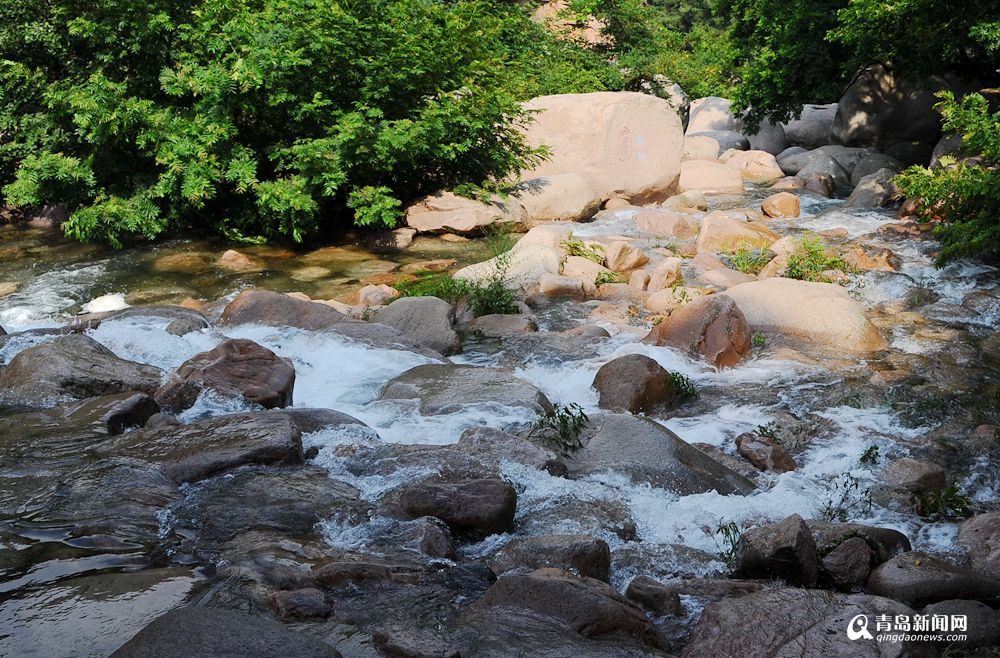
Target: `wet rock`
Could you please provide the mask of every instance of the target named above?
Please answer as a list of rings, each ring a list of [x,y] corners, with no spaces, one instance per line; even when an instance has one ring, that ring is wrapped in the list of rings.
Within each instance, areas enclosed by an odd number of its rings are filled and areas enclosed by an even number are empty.
[[[599,326],[589,324],[586,324],[575,327],[573,327],[562,332],[564,335],[585,338],[610,338],[610,333],[605,329]]]
[[[363,422],[347,414],[330,409],[288,408],[271,412],[288,417],[299,431],[304,435],[324,430],[339,428],[345,426],[352,426],[367,427]]]
[[[262,270],[263,266],[255,259],[238,251],[230,249],[226,251],[217,259],[216,264],[219,268],[236,272],[249,272]]]
[[[874,563],[879,564],[901,553],[911,551],[910,541],[900,532],[892,529],[856,524],[809,520],[808,525],[816,543],[818,553],[824,555],[852,537],[859,537],[867,542],[874,553]]]
[[[708,605],[692,632],[682,654],[682,658],[700,658],[704,656],[850,656],[860,658],[902,658],[913,654],[912,649],[899,643],[854,641],[848,638],[846,630],[856,615],[865,615],[872,621],[875,615],[914,615],[913,610],[896,602],[874,596],[837,594],[824,591],[772,587],[737,598],[726,598]]]
[[[466,329],[476,335],[488,338],[504,338],[520,334],[538,332],[538,325],[532,317],[521,314],[490,314],[477,317],[466,324]]]
[[[751,481],[755,483],[761,474],[760,470],[745,459],[724,452],[718,447],[708,444],[696,442],[690,444],[716,461]]]
[[[414,532],[420,551],[431,557],[453,560],[457,559],[457,550],[451,532],[445,523],[435,517],[425,517],[416,520]]]
[[[421,565],[401,560],[395,560],[355,553],[349,553],[325,562],[313,569],[315,580],[326,589],[333,589],[349,586],[362,586],[368,584],[393,583],[408,585],[413,585],[419,582],[425,571]]]
[[[762,212],[767,216],[776,218],[787,217],[793,218],[800,216],[800,200],[797,196],[788,192],[779,192],[764,199],[761,205]]]
[[[163,409],[174,413],[192,407],[203,390],[209,389],[225,396],[240,398],[268,409],[291,405],[296,372],[290,361],[280,357],[270,350],[248,339],[227,339],[211,350],[197,354],[182,364],[156,393],[157,401]]]
[[[388,285],[382,284],[376,285],[365,285],[358,293],[358,305],[364,308],[384,306],[388,304],[400,296],[400,292]]]
[[[602,408],[633,413],[648,412],[659,406],[666,406],[679,399],[680,395],[669,376],[669,372],[652,359],[643,355],[634,354],[620,357],[608,362],[599,369],[592,386],[599,394],[599,404]]]
[[[750,327],[740,308],[729,298],[717,295],[712,295],[699,298],[676,309],[649,332],[642,342],[648,344],[673,347],[701,356],[714,365],[721,367],[733,366],[743,359],[751,350]]]
[[[736,438],[737,451],[757,468],[762,471],[780,473],[796,470],[797,466],[793,458],[784,448],[771,438],[751,433],[743,433]]]
[[[877,171],[861,179],[844,204],[844,207],[881,208],[892,204],[901,199],[901,192],[893,180],[898,172],[885,168]]]
[[[995,578],[1000,578],[1000,512],[992,512],[975,516],[963,522],[959,530],[958,543],[966,548],[972,567],[977,571]]]
[[[825,154],[819,154],[812,157],[795,175],[806,180],[808,189],[808,181],[818,178],[832,181],[834,191],[840,194],[846,194],[850,192],[850,173],[834,158]],[[787,160],[782,161],[783,166],[789,161]]]
[[[195,318],[179,318],[172,321],[165,329],[168,334],[179,336],[184,336],[190,333],[208,328],[210,325],[204,317],[199,319]]]
[[[504,201],[494,199],[489,203],[458,196],[450,192],[439,192],[420,199],[406,209],[406,224],[421,233],[449,233],[463,235],[473,235],[481,233],[486,227],[498,224],[522,225],[526,218],[524,208],[514,198]]]
[[[640,249],[624,241],[618,240],[610,243],[607,247],[605,253],[605,265],[611,270],[615,272],[627,272],[635,269],[645,264],[649,261],[649,257]]]
[[[339,323],[349,322],[350,318],[328,306],[322,304],[296,299],[287,295],[263,290],[249,290],[243,292],[227,305],[218,323],[221,327],[248,324],[254,324],[279,327],[295,327],[308,330],[322,330]]]
[[[874,557],[874,553],[865,540],[859,537],[852,537],[842,543],[823,557],[821,564],[824,571],[839,588],[852,592],[861,591],[867,582],[871,570]]]
[[[513,527],[517,498],[516,492],[511,485],[501,480],[482,479],[452,483],[427,483],[406,487],[401,493],[399,499],[402,510],[411,518],[430,516],[442,519],[454,533],[478,538],[510,531]]]
[[[411,245],[417,233],[416,229],[405,227],[399,229],[379,231],[367,237],[366,242],[373,251],[381,253],[397,251],[405,249]]]
[[[892,490],[920,494],[943,491],[946,486],[945,469],[935,464],[905,457],[896,460],[887,466],[883,475],[886,486]]]
[[[328,603],[323,592],[314,588],[304,588],[295,590],[275,592],[273,599],[274,610],[279,617],[286,620],[293,619],[324,619],[330,616],[334,607]]]
[[[610,550],[608,544],[602,540],[588,535],[543,535],[515,539],[505,545],[486,562],[499,577],[514,571],[521,573],[547,567],[559,568],[586,577],[608,582],[610,577]]]
[[[637,483],[646,483],[683,495],[715,490],[722,494],[749,493],[754,487],[749,481],[726,468],[682,440],[665,427],[645,418],[619,414],[592,414],[579,438],[583,447],[572,453],[566,460],[569,477],[578,477],[608,471],[622,473]]]
[[[402,297],[376,312],[374,317],[375,321],[395,328],[402,335],[413,342],[445,355],[457,354],[462,348],[458,335],[451,327],[454,313],[452,305],[437,297]]]
[[[897,556],[880,565],[871,573],[866,589],[869,593],[894,599],[915,607],[952,599],[978,600],[993,607],[1000,606],[1000,580],[949,563],[920,552],[908,552]]]
[[[752,222],[740,221],[720,211],[715,211],[705,216],[702,220],[696,246],[699,253],[724,251],[728,249],[735,249],[742,246],[761,248],[766,248],[782,237],[769,228],[758,222]]]
[[[490,403],[510,407],[518,407],[536,413],[543,413],[552,409],[552,405],[539,389],[525,381],[497,368],[485,368],[467,365],[432,364],[414,367],[393,379],[384,387],[379,399],[419,399],[422,415],[437,415],[458,412],[468,405]]]
[[[890,250],[885,248],[858,246],[843,253],[842,257],[847,264],[856,269],[866,271],[880,271],[893,272],[898,271],[901,266],[901,259]]]
[[[316,639],[295,632],[282,625],[266,619],[234,611],[216,608],[188,607],[174,610],[157,618],[113,654],[113,658],[214,658],[226,656],[237,656],[262,658],[279,655],[288,658],[340,658],[341,654],[332,647]]]
[[[737,169],[712,160],[687,160],[681,164],[678,190],[682,192],[693,191],[699,191],[705,194],[742,194],[744,190],[744,184],[741,172]]]
[[[678,593],[671,588],[647,576],[637,576],[631,580],[625,592],[625,597],[645,610],[656,616],[663,616],[667,615],[679,617],[684,615],[685,611]]]
[[[617,500],[600,499],[586,500],[569,493],[560,495],[547,495],[543,505],[523,505],[518,520],[518,532],[530,536],[554,533],[587,535],[605,537],[611,540],[634,541],[637,536],[637,526],[628,506]]]
[[[163,425],[124,434],[110,442],[103,450],[109,454],[138,458],[161,464],[164,472],[178,482],[193,482],[249,464],[277,465],[286,464],[301,464],[304,459],[300,433],[289,417],[265,412],[221,416],[189,425]]]
[[[770,579],[777,578],[793,584],[811,587],[816,584],[818,572],[816,546],[808,527],[800,516],[794,514],[780,522],[750,529],[743,533],[736,546],[734,573],[740,577]]]
[[[778,333],[816,345],[854,352],[870,352],[885,349],[886,342],[865,315],[865,308],[850,296],[841,285],[808,282],[776,277],[741,284],[728,289],[721,294],[735,301],[753,330]]]
[[[968,629],[962,633],[968,636],[965,641],[952,643],[954,646],[966,648],[985,647],[995,647],[1000,646],[1000,611],[995,610],[984,604],[977,601],[961,600],[949,600],[929,605],[924,608],[921,614],[930,615],[945,615],[950,618],[957,616],[965,616]]]
[[[77,399],[135,391],[151,394],[159,388],[162,372],[156,367],[122,359],[93,339],[80,334],[68,334],[21,351],[0,372],[0,398],[8,403],[37,407],[51,406],[67,399]]]
[[[587,638],[622,632],[638,639],[651,647],[666,649],[665,642],[641,610],[604,582],[590,578],[582,578],[558,569],[545,568],[525,575],[513,575],[499,579],[474,606],[473,610],[496,608],[510,608],[529,611],[559,620],[572,630]]]

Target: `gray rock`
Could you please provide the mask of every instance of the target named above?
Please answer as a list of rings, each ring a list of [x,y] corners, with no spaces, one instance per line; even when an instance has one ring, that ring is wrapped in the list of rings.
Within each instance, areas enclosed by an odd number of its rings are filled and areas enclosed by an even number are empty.
[[[874,616],[879,615],[914,615],[913,610],[897,602],[874,596],[837,594],[832,592],[787,588],[768,588],[736,598],[725,598],[708,605],[690,635],[681,657],[686,658],[756,656],[770,656],[784,658],[795,656],[850,656],[854,658],[901,658],[914,655],[912,647],[899,643],[849,640],[846,630],[856,615],[867,615],[870,630],[874,635]]]
[[[279,655],[285,658],[341,658],[341,654],[332,647],[311,637],[297,633],[273,621],[230,610],[200,607],[178,608],[157,618],[113,654],[113,658],[272,658]]]
[[[859,537],[865,540],[874,552],[874,560],[877,565],[901,553],[911,551],[911,545],[906,536],[896,530],[858,524],[830,522],[810,519],[807,523],[816,544],[818,553],[823,555],[828,553],[845,541],[853,537]]]
[[[783,150],[783,151],[776,155],[776,159],[779,163],[784,159],[810,152],[808,151],[810,150],[799,146],[790,146]]]
[[[754,489],[752,483],[713,460],[678,437],[668,429],[648,419],[620,414],[596,414],[591,416],[580,437],[582,446],[565,459],[569,477],[578,477],[608,471],[623,473],[637,483],[647,483],[683,495],[687,495],[715,490],[723,494],[748,493]]]
[[[895,557],[877,567],[871,574],[866,589],[870,593],[891,598],[916,607],[951,599],[977,600],[993,607],[1000,606],[1000,580],[949,563],[920,552],[908,552]]]
[[[837,103],[823,105],[809,104],[803,106],[800,117],[787,122],[783,126],[787,140],[791,145],[814,149],[831,143],[832,139],[831,131],[837,110]]]
[[[406,487],[400,494],[399,503],[402,510],[409,518],[431,516],[441,519],[454,533],[479,539],[491,535],[510,531],[513,527],[517,500],[517,493],[509,483],[496,479],[482,479],[451,483],[424,483]]]
[[[164,410],[177,413],[193,406],[202,390],[209,389],[225,396],[238,398],[268,408],[285,407],[291,405],[296,372],[290,361],[249,339],[227,339],[211,350],[194,355],[180,366],[159,389],[156,394],[157,401]]]
[[[525,506],[521,511],[517,521],[518,532],[529,536],[553,533],[576,534],[604,537],[608,540],[634,541],[637,536],[637,526],[628,506],[621,501],[610,499],[598,499],[586,500],[571,494],[547,498],[544,505],[536,506]]]
[[[281,591],[274,593],[273,604],[276,614],[283,619],[325,619],[333,612],[333,606],[328,603],[323,592],[314,588],[304,588],[293,590]]]
[[[901,200],[902,193],[896,185],[894,181],[897,172],[890,169],[884,168],[861,179],[844,204],[844,207],[881,208]]]
[[[848,174],[852,173],[860,161],[874,152],[868,148],[859,148],[836,145],[827,145],[813,150],[785,156],[779,164],[785,173],[791,175],[797,174],[808,165],[825,156],[830,157],[840,165]]]
[[[647,576],[637,576],[631,580],[625,592],[627,598],[649,612],[657,616],[668,615],[678,617],[685,615],[685,611],[676,590]]]
[[[748,578],[781,579],[789,583],[810,587],[816,585],[818,573],[816,546],[808,527],[799,515],[794,514],[780,522],[750,529],[743,533],[736,546],[734,573],[738,576]]]
[[[932,152],[930,166],[933,167],[938,165],[942,157],[949,156],[961,161],[971,159],[980,160],[975,151],[966,146],[960,133],[950,132],[942,135]]]
[[[750,150],[750,143],[747,137],[738,132],[731,130],[706,130],[701,132],[688,133],[688,137],[701,136],[706,136],[715,139],[719,144],[721,154],[730,149],[743,150]]]
[[[928,462],[905,457],[896,460],[887,466],[883,474],[885,485],[891,490],[919,494],[944,491],[947,483],[944,467]]]
[[[823,557],[821,563],[824,570],[838,587],[851,592],[861,591],[867,582],[871,570],[874,553],[865,540],[859,537],[854,537],[845,541]]]
[[[796,463],[787,450],[770,438],[751,433],[743,433],[736,438],[737,451],[757,468],[763,471],[781,473],[796,470]]]
[[[959,600],[948,600],[926,606],[921,613],[927,615],[965,616],[967,621],[966,640],[962,642],[957,642],[952,644],[965,648],[986,647],[995,647],[1000,646],[1000,611],[995,610],[984,604],[977,601]]]
[[[933,155],[933,144],[928,142],[916,141],[910,141],[908,142],[902,142],[890,145],[885,150],[886,155],[891,157],[900,162],[905,166],[915,165],[926,166],[929,162]]]
[[[851,172],[851,184],[856,187],[864,177],[877,172],[881,169],[888,169],[896,173],[902,171],[905,167],[903,163],[890,156],[881,153],[871,152],[864,155],[857,163]]]
[[[8,403],[36,407],[53,406],[62,401],[129,392],[155,393],[160,384],[162,372],[156,367],[122,359],[93,339],[79,334],[67,334],[21,351],[0,372],[0,399]]]
[[[819,154],[813,158],[798,171],[796,175],[808,181],[815,177],[828,177],[832,180],[835,191],[839,194],[846,194],[850,192],[850,175],[833,157],[823,154]]]
[[[395,328],[402,336],[420,345],[444,355],[455,354],[462,350],[459,336],[452,328],[454,309],[450,303],[435,297],[401,297],[390,304],[376,311],[374,317],[375,321]]]
[[[963,522],[959,530],[958,543],[966,548],[971,564],[976,571],[1000,579],[1000,512],[991,512],[975,516]]]
[[[467,365],[431,364],[414,367],[393,379],[384,388],[379,399],[419,399],[422,415],[437,415],[458,412],[468,405],[489,403],[526,409],[535,413],[543,413],[552,409],[551,403],[538,388],[500,369],[479,367]]]
[[[102,447],[101,451],[111,455],[137,458],[161,464],[164,472],[178,482],[194,482],[241,466],[253,464],[268,465],[302,464],[304,459],[300,433],[288,416],[264,412],[221,416],[189,425],[175,425],[167,424],[121,435]]]
[[[538,326],[534,319],[529,316],[520,314],[491,314],[475,318],[466,324],[466,330],[480,336],[490,338],[503,338],[519,334],[538,332]]]
[[[495,554],[487,560],[487,564],[499,576],[512,572],[521,573],[547,567],[552,567],[570,571],[578,575],[608,582],[610,577],[610,550],[608,544],[602,540],[588,535],[542,535],[515,539],[505,545]]]
[[[291,408],[272,411],[272,413],[288,417],[300,432],[304,435],[324,430],[333,429],[345,426],[359,426],[368,427],[363,422],[345,413],[330,409]]]

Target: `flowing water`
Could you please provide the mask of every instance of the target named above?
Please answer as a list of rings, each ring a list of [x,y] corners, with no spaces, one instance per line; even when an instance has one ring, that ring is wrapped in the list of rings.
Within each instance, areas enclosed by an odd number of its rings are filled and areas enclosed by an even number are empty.
[[[503,473],[518,489],[518,534],[580,532],[602,536],[618,555],[653,546],[642,560],[616,560],[612,582],[622,588],[638,571],[656,577],[723,572],[721,524],[750,525],[796,513],[811,519],[839,509],[838,487],[849,481],[877,491],[882,468],[895,457],[911,455],[946,463],[949,477],[977,511],[997,508],[1000,497],[1000,462],[964,441],[978,424],[995,420],[997,353],[983,348],[1000,325],[1000,273],[985,265],[966,263],[935,269],[932,240],[880,238],[874,231],[895,218],[880,211],[842,209],[836,203],[805,196],[804,216],[795,222],[773,222],[783,234],[844,229],[847,237],[890,248],[903,260],[899,273],[874,272],[855,277],[849,287],[891,341],[891,350],[872,358],[808,350],[771,337],[737,368],[718,370],[670,349],[639,344],[636,335],[609,324],[613,337],[582,348],[556,349],[536,337],[471,341],[454,362],[505,367],[540,388],[553,402],[581,404],[587,413],[597,412],[597,394],[589,387],[599,366],[617,356],[639,352],[692,379],[701,396],[670,415],[654,417],[689,442],[707,443],[735,456],[734,436],[774,422],[794,448],[799,469],[783,474],[761,474],[759,491],[747,496],[708,493],[680,496],[610,472],[573,481],[515,463],[503,464]],[[89,311],[128,303],[175,302],[187,297],[216,299],[248,286],[304,291],[318,298],[340,295],[367,277],[419,259],[453,257],[467,263],[481,257],[474,247],[421,238],[403,258],[374,255],[352,245],[327,254],[321,266],[329,273],[309,282],[301,272],[321,259],[272,249],[247,250],[268,265],[262,272],[224,274],[206,265],[217,244],[181,242],[118,253],[54,242],[49,235],[0,231],[0,281],[18,281],[17,291],[0,300],[0,322],[8,331],[56,325],[99,298]],[[402,469],[389,475],[357,476],[345,467],[343,447],[379,443],[450,444],[470,427],[508,427],[533,421],[527,412],[478,403],[446,416],[420,416],[413,401],[376,401],[381,387],[394,376],[433,359],[409,352],[371,348],[330,334],[257,326],[205,330],[180,337],[164,333],[165,321],[146,317],[105,322],[88,334],[123,358],[154,364],[168,371],[227,336],[249,338],[292,360],[296,370],[295,406],[332,408],[359,418],[372,429],[349,427],[305,436],[305,446],[318,449],[317,463],[373,501],[387,491],[430,474],[427,469]],[[4,559],[0,582],[0,656],[37,643],[37,655],[100,655],[133,632],[136,625],[192,595],[201,577],[195,568],[176,566],[154,568],[147,583],[126,592],[101,579],[122,564],[87,564],[70,552],[61,573],[52,559],[31,563]],[[908,536],[917,550],[952,556],[959,518],[925,518],[876,495],[870,507],[862,500],[847,500],[842,511],[854,521],[898,529]],[[587,518],[562,518],[541,528],[531,520],[565,502],[582,500],[622,504],[635,522],[635,537],[626,539]],[[537,309],[540,329],[556,331],[585,322],[595,303],[565,301]],[[379,531],[379,518],[361,526],[331,521],[322,526],[324,538],[335,547],[364,548]],[[574,227],[575,236],[630,235],[629,211],[620,211]],[[246,408],[241,403],[205,396],[181,418],[186,421]],[[467,557],[486,556],[512,537],[500,534],[465,550]],[[46,336],[9,340],[0,351],[2,362]],[[179,254],[198,256],[181,271],[164,269],[162,257]],[[7,535],[0,552],[19,553],[28,539]],[[879,449],[877,461],[859,459],[874,446]]]

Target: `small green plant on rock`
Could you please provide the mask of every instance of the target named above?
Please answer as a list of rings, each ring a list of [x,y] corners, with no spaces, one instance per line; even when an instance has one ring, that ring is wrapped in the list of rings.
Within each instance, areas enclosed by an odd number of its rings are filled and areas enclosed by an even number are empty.
[[[700,395],[690,378],[682,373],[670,371],[668,375],[669,382],[671,387],[675,392],[678,402],[683,402],[692,399],[697,399]]]
[[[536,438],[552,446],[561,454],[569,454],[581,448],[582,444],[580,437],[589,419],[580,404],[572,403],[568,405],[556,405],[550,410],[540,415],[531,428],[528,434],[529,439]]]
[[[731,569],[735,563],[738,545],[744,531],[736,522],[732,521],[724,523],[720,521],[718,526],[715,531],[715,543],[719,548],[718,555]]]
[[[968,516],[971,512],[971,501],[967,496],[960,494],[956,485],[952,484],[943,491],[937,491],[920,494],[917,501],[919,510],[922,516],[934,518],[951,518]]]
[[[605,250],[603,246],[599,245],[589,245],[579,239],[575,239],[571,233],[561,244],[562,248],[566,251],[569,256],[575,256],[582,257],[597,263],[603,263],[605,256]]]
[[[752,336],[752,345],[755,347],[764,347],[766,344],[766,336],[762,333],[754,333]]]
[[[778,433],[779,429],[777,424],[772,421],[766,424],[757,426],[753,433],[762,438],[769,439],[780,445],[782,443]]]
[[[859,459],[859,464],[864,465],[875,465],[878,461],[880,457],[880,449],[878,445],[873,444],[868,446]]]
[[[595,285],[600,286],[605,284],[624,283],[625,281],[624,277],[619,273],[611,271],[606,271],[602,270],[595,276]]]
[[[821,518],[828,521],[846,522],[863,515],[870,513],[872,506],[872,497],[871,490],[863,486],[862,482],[856,477],[849,473],[844,473],[833,482],[828,497],[821,510]]]
[[[743,273],[756,275],[771,261],[772,256],[769,250],[751,246],[751,245],[744,243],[731,250],[726,250],[723,254],[726,261],[735,269]]]
[[[414,281],[397,283],[394,287],[404,296],[433,296],[452,302],[468,294],[471,288],[468,282],[461,279],[456,279],[444,272],[433,272],[431,273],[418,273],[418,278]]]
[[[847,273],[852,269],[843,259],[836,257],[831,257],[827,254],[825,246],[821,239],[815,236],[806,236],[800,240],[797,247],[789,256],[784,276],[788,278],[814,282],[830,282],[829,278],[824,275],[825,271],[838,269]]]

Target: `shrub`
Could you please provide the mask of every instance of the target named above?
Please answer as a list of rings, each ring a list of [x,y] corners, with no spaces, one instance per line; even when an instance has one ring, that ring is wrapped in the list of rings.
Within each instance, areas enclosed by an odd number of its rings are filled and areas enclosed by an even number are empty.
[[[838,269],[842,271],[847,271],[851,269],[842,259],[829,256],[822,240],[814,236],[806,236],[801,239],[796,248],[789,256],[784,276],[788,278],[816,282],[830,282],[824,272],[830,270]]]
[[[589,419],[580,404],[572,403],[568,405],[557,405],[540,416],[532,426],[527,438],[537,438],[555,447],[557,451],[563,454],[569,454],[582,447],[580,437]]]
[[[439,272],[434,272],[418,276],[417,280],[410,282],[403,282],[393,286],[404,296],[432,296],[453,302],[462,297],[469,294],[471,287],[466,281],[454,278],[447,273]]]
[[[675,394],[675,397],[678,402],[683,402],[692,399],[697,399],[699,394],[694,384],[687,375],[678,372],[670,371],[668,374],[669,383]]]
[[[849,473],[844,473],[833,482],[827,498],[822,507],[820,514],[823,519],[830,521],[846,522],[863,515],[870,513],[873,503],[870,488],[864,487],[860,479]]]
[[[597,287],[605,284],[624,283],[625,279],[623,275],[619,273],[611,271],[601,271],[595,276],[595,280],[594,282]]]
[[[768,249],[763,249],[751,246],[746,244],[742,244],[735,249],[725,251],[723,255],[728,264],[735,269],[743,273],[756,275],[771,261],[772,256]]]
[[[585,258],[599,264],[604,262],[605,254],[605,250],[603,246],[596,244],[590,245],[580,240],[576,239],[570,234],[561,244],[562,248],[566,251],[569,256],[576,256]]]

